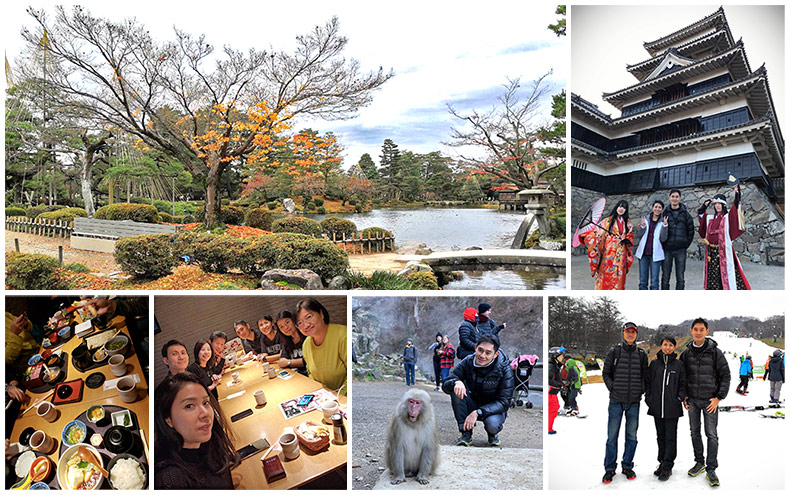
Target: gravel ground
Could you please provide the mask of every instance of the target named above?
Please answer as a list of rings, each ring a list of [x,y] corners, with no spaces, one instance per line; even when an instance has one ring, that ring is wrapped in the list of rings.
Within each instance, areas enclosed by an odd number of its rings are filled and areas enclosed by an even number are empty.
[[[67,238],[54,238],[27,233],[6,231],[5,236],[5,246],[6,252],[15,251],[14,238],[19,239],[20,249],[22,253],[44,254],[58,258],[58,246],[63,246],[63,263],[67,264],[76,262],[87,266],[92,272],[104,275],[120,270],[114,259],[113,254],[73,249],[69,248],[71,241]]]
[[[384,467],[384,449],[387,425],[398,402],[407,389],[403,382],[366,382],[354,381],[351,388],[352,410],[351,436],[353,449],[352,460],[352,489],[371,489],[376,483]],[[542,449],[542,407],[527,409],[522,407],[510,410],[503,430],[500,436],[502,447]],[[433,391],[433,386],[418,382],[416,387],[429,391],[437,418],[440,445],[454,446],[458,437],[457,425],[453,416],[449,394]],[[487,447],[487,437],[482,429],[482,424],[478,423],[473,436],[473,446]]]

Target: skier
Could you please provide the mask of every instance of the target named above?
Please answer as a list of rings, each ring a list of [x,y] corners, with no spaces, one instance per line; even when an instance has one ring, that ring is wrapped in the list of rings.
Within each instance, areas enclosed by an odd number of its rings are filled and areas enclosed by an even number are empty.
[[[749,376],[752,370],[751,365],[751,357],[747,354],[743,359],[740,366],[739,371],[740,382],[736,389],[736,393],[743,395],[748,394],[748,386]]]
[[[562,372],[563,384],[567,379],[567,390],[565,408],[568,415],[573,416],[578,415],[578,406],[576,400],[577,395],[581,388],[581,377],[575,359],[574,360],[570,354],[565,354],[563,362],[564,366]]]
[[[548,377],[549,389],[549,394],[548,398],[549,402],[549,413],[548,422],[549,434],[556,434],[553,425],[559,411],[559,401],[557,396],[563,386],[561,379],[561,364],[564,359],[561,349],[553,346],[549,351],[549,373]]]
[[[692,323],[690,331],[692,338],[679,358],[685,366],[687,385],[684,406],[689,412],[689,419],[695,464],[688,472],[689,476],[697,476],[705,472],[710,486],[720,486],[719,480],[715,472],[717,467],[718,441],[717,431],[719,402],[727,396],[731,378],[728,364],[722,352],[715,341],[707,337],[709,330],[707,322],[702,318],[697,318]],[[704,426],[707,439],[707,461],[704,455],[704,448],[701,436],[701,414],[704,419]]]
[[[686,384],[685,369],[682,363],[676,359],[675,349],[677,340],[670,336],[664,336],[661,341],[661,347],[656,355],[656,359],[651,362],[648,368],[648,380],[649,384],[646,390],[645,399],[648,406],[648,414],[654,417],[657,437],[659,465],[654,473],[660,481],[667,481],[671,475],[677,452],[677,428],[679,417],[683,416],[683,399],[686,393]]]
[[[765,375],[770,382],[770,403],[778,404],[780,401],[780,396],[782,385],[785,380],[785,374],[784,357],[781,350],[777,348],[774,352],[769,362]]]
[[[610,393],[609,397],[607,438],[605,454],[605,473],[601,482],[606,484],[611,483],[616,473],[617,461],[618,438],[622,417],[626,417],[625,434],[625,447],[622,460],[622,472],[629,481],[636,478],[633,461],[637,444],[637,434],[640,402],[647,385],[647,373],[648,361],[647,354],[637,346],[638,327],[633,323],[627,322],[623,328],[623,342],[607,351],[602,376],[605,384]]]

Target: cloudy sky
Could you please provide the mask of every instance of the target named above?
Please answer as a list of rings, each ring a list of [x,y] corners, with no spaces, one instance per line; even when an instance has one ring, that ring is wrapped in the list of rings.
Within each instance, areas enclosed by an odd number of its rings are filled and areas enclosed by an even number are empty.
[[[619,110],[600,99],[603,92],[613,92],[635,84],[638,80],[626,70],[626,65],[646,61],[650,56],[643,46],[644,42],[655,40],[693,23],[715,12],[719,8],[718,4],[704,6],[686,5],[681,6],[575,6],[571,8],[569,30],[571,34],[572,64],[571,88],[573,92],[599,106],[602,111],[615,117],[620,115]],[[775,106],[781,122],[786,122],[785,107],[785,32],[785,6],[732,6],[724,5],[725,15],[736,43],[742,37],[751,69],[755,70],[765,63]]]
[[[340,18],[341,33],[349,39],[344,56],[358,59],[365,70],[392,69],[397,73],[375,96],[373,103],[352,120],[340,122],[300,122],[296,126],[336,132],[345,148],[345,168],[356,162],[363,153],[369,153],[377,163],[383,139],[391,138],[403,149],[419,152],[441,150],[451,157],[457,151],[440,144],[449,139],[449,127],[456,124],[445,109],[448,102],[461,111],[470,109],[489,110],[509,78],[521,78],[522,83],[532,81],[553,68],[549,81],[555,94],[565,87],[568,61],[567,43],[545,27],[556,20],[554,3],[535,4],[524,1],[426,1],[376,2],[370,1],[228,2],[229,8],[220,9],[221,2],[187,2],[151,1],[111,2],[90,0],[79,3],[96,15],[116,20],[134,16],[149,29],[156,39],[171,39],[173,26],[194,34],[206,33],[208,42],[217,48],[226,45],[243,50],[247,48],[289,50],[294,47],[294,37],[328,21],[334,14]],[[25,10],[27,3],[15,2],[3,7],[3,42],[7,57],[15,65],[22,48],[21,27],[33,25]],[[35,8],[52,9],[52,5],[73,3],[47,1],[31,3]]]
[[[636,291],[611,291],[606,297],[615,300],[621,313],[626,320],[656,328],[661,324],[677,324],[686,320],[701,317],[710,320],[736,316],[747,316],[763,320],[770,316],[785,313],[786,297],[783,292],[773,291],[722,291],[718,292],[686,291],[661,291],[661,293]],[[592,295],[586,299],[595,299]]]

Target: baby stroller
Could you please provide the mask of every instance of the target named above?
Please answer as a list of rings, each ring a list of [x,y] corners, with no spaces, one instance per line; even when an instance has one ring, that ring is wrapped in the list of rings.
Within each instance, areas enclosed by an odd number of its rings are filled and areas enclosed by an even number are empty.
[[[521,355],[510,362],[510,366],[514,374],[514,402],[510,402],[512,407],[525,405],[527,409],[532,408],[534,404],[529,400],[529,381],[536,362],[539,356],[533,355]]]

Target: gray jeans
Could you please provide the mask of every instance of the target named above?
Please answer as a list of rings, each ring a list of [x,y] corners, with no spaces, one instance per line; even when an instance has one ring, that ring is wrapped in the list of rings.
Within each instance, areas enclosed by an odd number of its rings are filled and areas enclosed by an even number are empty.
[[[783,382],[779,381],[770,381],[770,395],[772,399],[779,401],[780,397],[781,390]]]
[[[670,282],[672,271],[673,259],[675,266],[676,290],[684,290],[685,286],[685,273],[687,252],[686,249],[677,249],[679,250],[665,251],[665,256],[662,262],[661,290],[670,290]]]
[[[689,406],[689,421],[695,462],[705,464],[707,471],[713,471],[718,467],[717,457],[719,442],[717,434],[718,414],[718,409],[712,413],[705,411],[709,404],[709,399],[695,399],[689,398],[687,402]],[[704,419],[704,428],[707,439],[707,460],[704,455],[704,449],[701,434],[701,424],[700,413]]]

